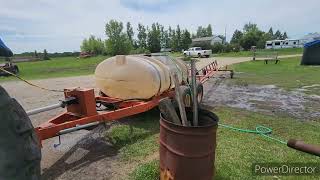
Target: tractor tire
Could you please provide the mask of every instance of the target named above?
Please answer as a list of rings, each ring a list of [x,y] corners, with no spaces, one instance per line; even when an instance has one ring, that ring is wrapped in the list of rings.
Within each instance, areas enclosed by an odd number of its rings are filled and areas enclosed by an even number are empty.
[[[192,99],[191,90],[189,86],[182,85],[184,86],[180,86],[180,93],[182,97],[184,105],[186,106],[184,107],[191,107],[192,105]],[[172,102],[175,108],[178,108],[178,104],[175,98],[174,99],[173,97]]]
[[[192,99],[191,90],[189,86],[182,85],[184,86],[180,86],[180,93],[182,97],[183,101],[185,105],[185,107],[191,107],[192,105]]]
[[[22,180],[26,179],[35,180],[39,180],[41,171],[40,166],[41,155],[41,151],[39,141],[33,126],[28,116],[24,110],[18,102],[14,99],[9,96],[5,89],[0,86],[0,115],[1,119],[0,134],[0,139],[1,145],[0,147],[1,157],[5,157],[0,160],[0,179],[13,179]]]
[[[18,73],[19,75],[19,70],[18,66],[14,66],[13,71],[13,73],[17,75]]]
[[[196,85],[197,89],[197,100],[198,104],[201,104],[203,99],[204,92],[203,91],[203,84],[199,82],[197,82],[197,87]]]

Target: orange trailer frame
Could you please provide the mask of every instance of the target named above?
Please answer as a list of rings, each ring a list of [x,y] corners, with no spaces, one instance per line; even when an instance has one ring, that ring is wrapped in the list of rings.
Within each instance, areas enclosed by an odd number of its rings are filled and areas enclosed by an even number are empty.
[[[51,119],[47,122],[42,124],[35,128],[37,135],[41,144],[42,140],[43,140],[61,135],[61,131],[70,129],[97,122],[97,123],[111,121],[119,119],[144,112],[156,107],[161,99],[167,97],[174,98],[174,90],[170,90],[165,92],[146,101],[138,100],[129,100],[125,101],[120,99],[108,97],[103,97],[101,96],[95,97],[94,93],[94,89],[73,88],[65,89],[64,95],[66,99],[71,97],[75,97],[77,99],[77,103],[73,104],[67,106],[67,111]],[[221,71],[231,71],[231,79],[233,75],[233,71],[225,69],[219,69],[216,60],[203,68],[197,72],[197,78],[199,82],[203,83],[213,76],[216,72]],[[116,104],[117,108],[114,110],[108,110],[100,112],[97,112],[96,103],[99,102],[110,104]]]

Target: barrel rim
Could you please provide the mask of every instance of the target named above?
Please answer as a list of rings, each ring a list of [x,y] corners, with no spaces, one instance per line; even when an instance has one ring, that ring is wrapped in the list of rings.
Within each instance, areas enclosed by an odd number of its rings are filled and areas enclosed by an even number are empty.
[[[187,126],[179,125],[167,120],[163,117],[162,113],[160,111],[160,120],[164,121],[169,124],[180,128],[206,128],[216,126],[218,126],[219,119],[217,115],[211,111],[205,109],[199,108],[199,111],[203,111],[208,112],[213,114],[215,119],[214,120],[213,122],[212,120],[212,124],[201,126],[197,125],[199,126]]]

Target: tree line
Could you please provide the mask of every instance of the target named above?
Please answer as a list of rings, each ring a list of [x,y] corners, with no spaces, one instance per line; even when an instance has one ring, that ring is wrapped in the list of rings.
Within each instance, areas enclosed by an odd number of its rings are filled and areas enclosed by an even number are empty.
[[[240,30],[235,30],[231,39],[230,44],[236,47],[240,47],[246,50],[249,50],[252,46],[256,46],[259,49],[263,49],[265,46],[265,42],[269,40],[274,40],[276,39],[283,40],[288,38],[287,32],[281,33],[278,29],[274,34],[272,26],[268,32],[264,32],[258,28],[257,24],[249,23],[245,24],[242,31]]]
[[[175,29],[170,26],[166,28],[162,25],[158,23],[153,23],[150,27],[139,23],[137,28],[137,32],[136,37],[132,26],[130,22],[127,22],[125,28],[123,23],[115,20],[110,20],[105,26],[105,33],[107,37],[105,41],[92,35],[88,38],[84,39],[80,47],[82,51],[90,52],[94,54],[107,54],[111,55],[122,54],[130,54],[149,53],[160,52],[161,48],[169,48],[173,51],[180,51],[186,49],[190,46],[192,42],[192,38],[199,37],[212,36],[212,28],[210,24],[206,27],[199,26],[197,30],[196,34],[192,34],[186,29],[181,29],[178,24]]]
[[[182,50],[186,50],[190,45],[199,46],[206,49],[211,49],[215,53],[235,51],[238,51],[242,49],[249,50],[253,45],[260,49],[264,48],[266,40],[281,39],[286,39],[288,37],[286,32],[282,33],[278,30],[273,34],[272,26],[268,32],[261,31],[256,24],[250,23],[245,24],[242,30],[235,30],[231,39],[230,43],[226,42],[224,36],[218,35],[224,42],[221,44],[215,44],[213,45],[209,43],[192,44],[192,38],[213,36],[212,26],[210,24],[206,27],[199,26],[195,34],[191,34],[187,29],[181,29],[178,24],[175,29],[170,26],[168,28],[158,23],[154,23],[150,26],[146,26],[140,23],[139,23],[135,32],[130,22],[128,22],[124,25],[121,21],[111,20],[105,25],[105,33],[107,39],[103,40],[92,35],[88,38],[84,39],[80,47],[82,51],[89,52],[97,55],[102,54],[109,55],[150,53],[159,52],[163,48],[169,48],[173,51],[179,52]]]

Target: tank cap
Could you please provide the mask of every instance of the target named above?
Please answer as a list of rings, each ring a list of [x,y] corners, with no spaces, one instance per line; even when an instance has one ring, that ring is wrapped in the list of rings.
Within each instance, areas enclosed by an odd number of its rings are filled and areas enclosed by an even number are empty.
[[[114,58],[116,58],[116,64],[118,65],[122,65],[126,63],[126,56],[124,55],[118,55]]]

